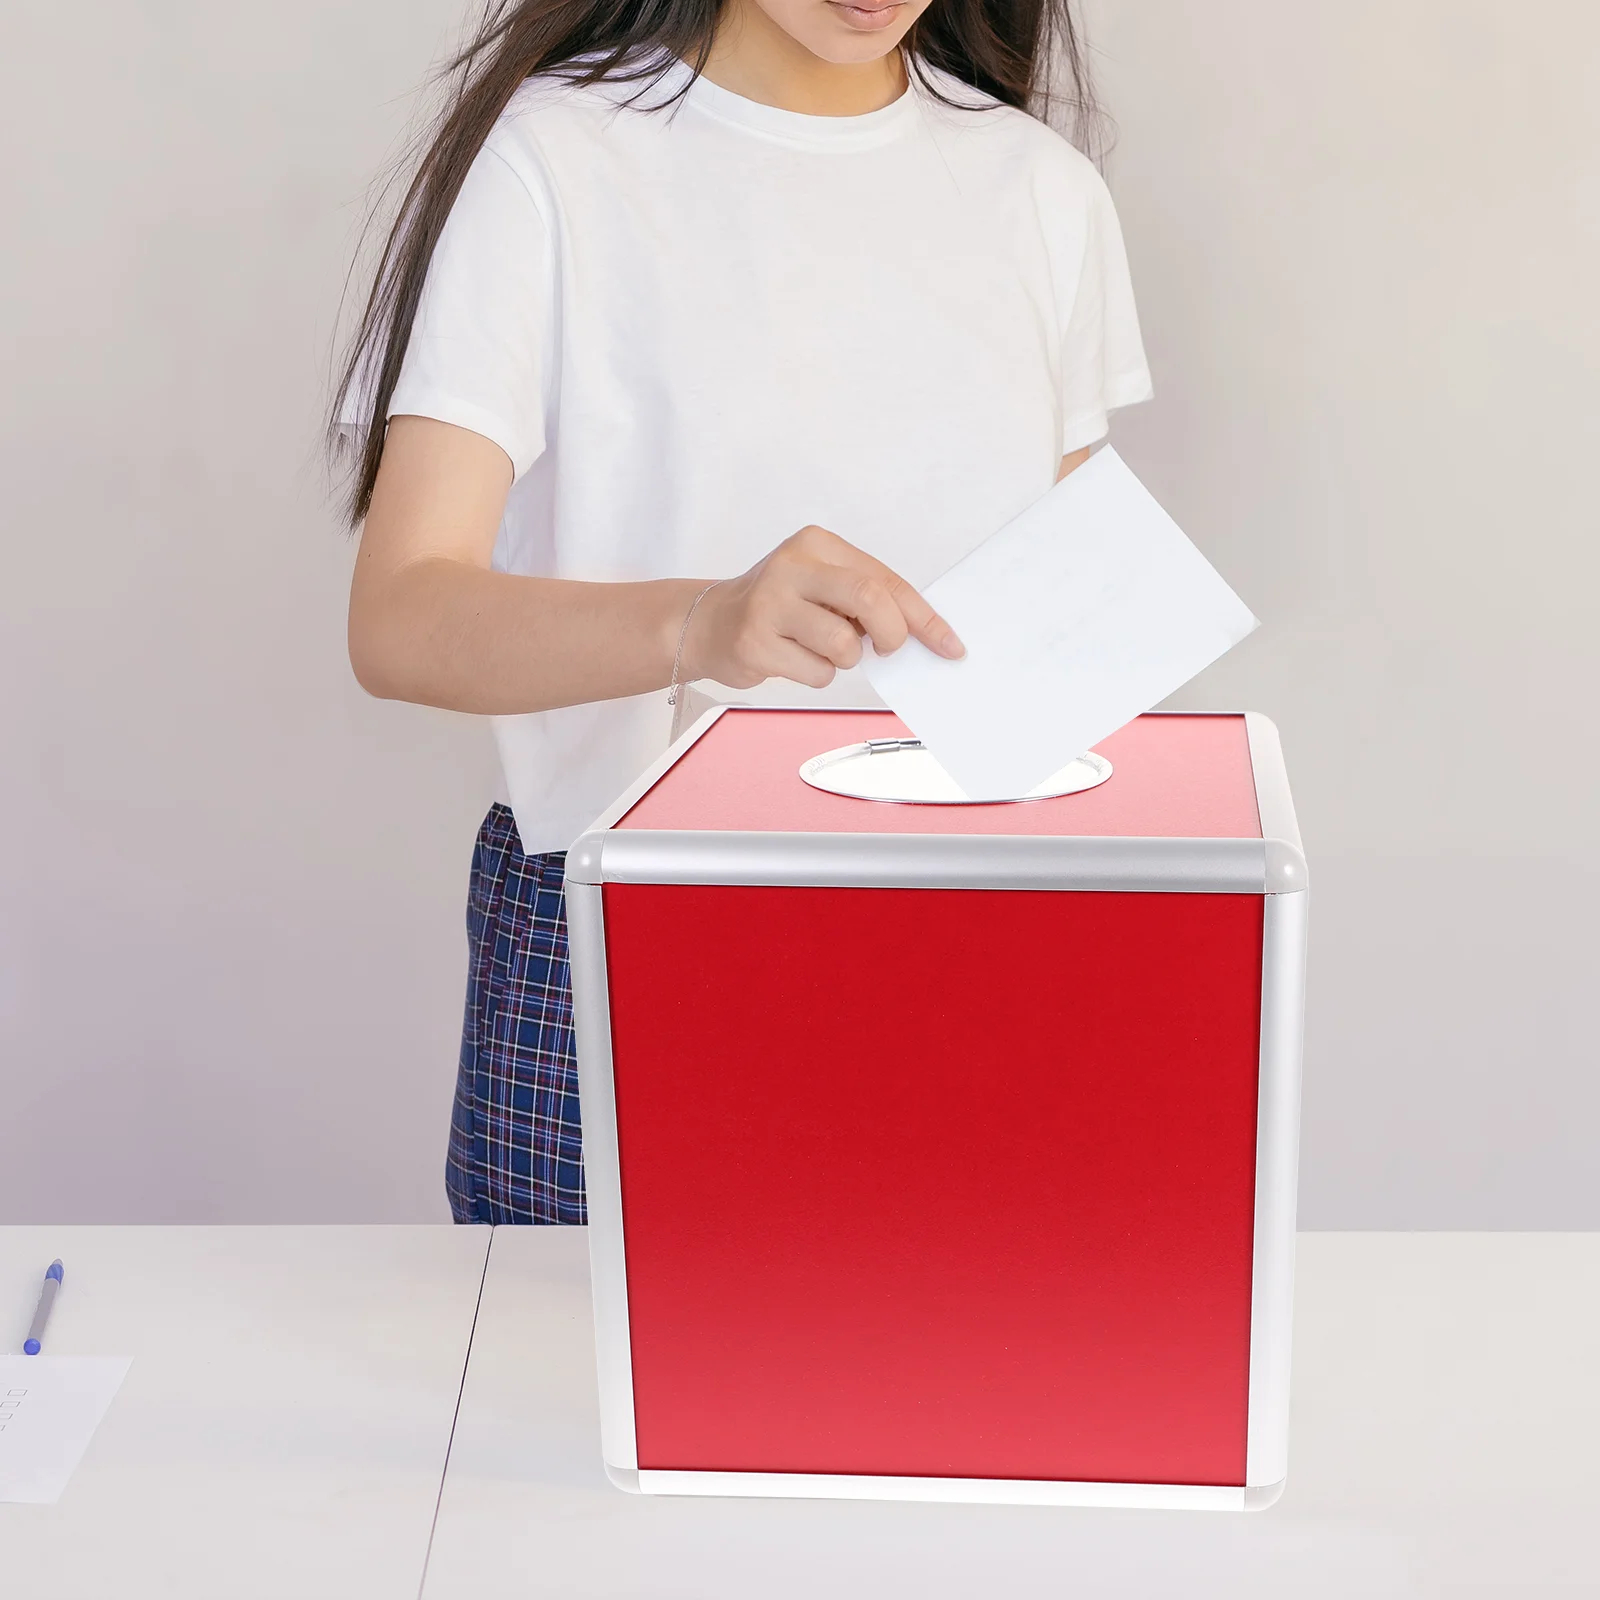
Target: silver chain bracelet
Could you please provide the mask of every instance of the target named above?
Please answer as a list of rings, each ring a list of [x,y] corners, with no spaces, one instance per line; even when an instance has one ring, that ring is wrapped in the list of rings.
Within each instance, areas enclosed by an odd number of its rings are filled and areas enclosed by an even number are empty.
[[[678,703],[683,652],[689,625],[703,597],[722,580],[715,580],[703,587],[696,595],[687,611],[681,628],[674,659],[667,699],[668,706],[676,707]]]

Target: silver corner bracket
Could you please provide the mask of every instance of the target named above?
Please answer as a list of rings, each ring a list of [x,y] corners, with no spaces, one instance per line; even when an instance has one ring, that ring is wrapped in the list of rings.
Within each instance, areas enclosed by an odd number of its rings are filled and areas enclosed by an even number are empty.
[[[603,846],[608,833],[604,831],[591,831],[582,836],[568,849],[564,875],[567,882],[598,886],[603,882],[602,869]]]
[[[1281,1479],[1272,1484],[1248,1486],[1244,1490],[1244,1508],[1247,1513],[1266,1510],[1277,1502],[1282,1495],[1286,1484],[1286,1479]]]
[[[1265,715],[1248,711],[1244,716],[1261,832],[1265,846],[1265,892],[1269,894],[1293,893],[1309,888],[1307,867],[1277,728]]]
[[[1297,845],[1278,838],[1264,839],[1264,892],[1268,894],[1292,893],[1306,890],[1309,886],[1308,868],[1303,853]]]

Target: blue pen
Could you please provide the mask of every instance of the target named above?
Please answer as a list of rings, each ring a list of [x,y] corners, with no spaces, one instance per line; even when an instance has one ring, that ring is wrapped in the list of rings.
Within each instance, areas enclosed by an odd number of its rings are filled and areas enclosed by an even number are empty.
[[[47,1270],[36,1310],[23,1349],[27,1356],[40,1354],[42,1337],[49,1319],[56,1295],[63,1281],[63,1264],[58,1258]]]

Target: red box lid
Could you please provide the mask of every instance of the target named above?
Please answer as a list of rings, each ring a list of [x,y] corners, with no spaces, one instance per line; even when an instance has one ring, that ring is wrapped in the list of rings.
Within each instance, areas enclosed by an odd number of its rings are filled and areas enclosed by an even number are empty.
[[[889,711],[734,709],[725,712],[615,825],[620,828],[683,831],[1055,836],[1246,838],[1262,837],[1244,716],[1237,714],[1162,713],[1142,715],[1094,748],[1113,765],[1112,777],[1096,788],[1048,800],[978,805],[915,805],[856,799],[816,790],[798,775],[803,762],[828,750],[870,739],[906,736],[909,730]]]

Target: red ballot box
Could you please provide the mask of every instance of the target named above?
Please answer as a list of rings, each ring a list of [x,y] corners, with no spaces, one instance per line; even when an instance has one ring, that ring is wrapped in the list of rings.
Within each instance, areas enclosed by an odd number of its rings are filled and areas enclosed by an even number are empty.
[[[800,776],[829,750],[871,763],[906,732],[889,712],[734,709],[701,721],[568,853],[567,896],[584,1128],[605,1463],[614,1481],[643,1492],[830,1496],[1249,1509],[1275,1500],[1285,1476],[1307,875],[1275,730],[1260,716],[1165,713],[1141,717],[1098,746],[1095,786],[1054,798],[995,804],[899,804],[826,792]]]

